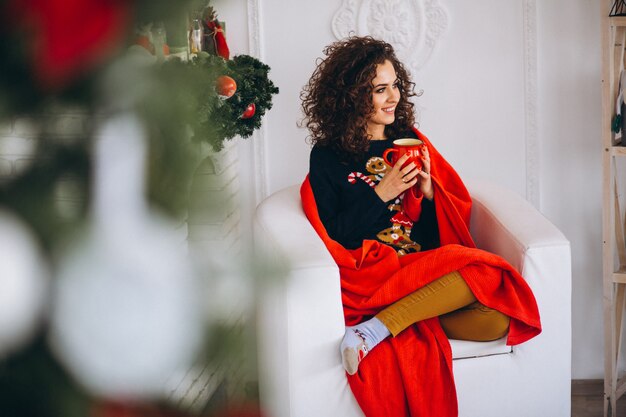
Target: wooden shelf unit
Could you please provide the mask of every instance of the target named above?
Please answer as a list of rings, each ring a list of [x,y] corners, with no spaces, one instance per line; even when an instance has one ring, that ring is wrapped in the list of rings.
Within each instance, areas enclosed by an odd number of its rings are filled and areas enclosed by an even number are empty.
[[[622,146],[613,146],[610,148],[611,152],[611,156],[616,157],[620,157],[626,156],[626,147]]]
[[[604,390],[604,417],[613,417],[617,415],[616,402],[626,391],[626,377],[619,377],[619,365],[626,296],[626,252],[625,235],[626,223],[621,211],[618,191],[622,178],[617,177],[617,163],[626,164],[626,148],[617,143],[616,136],[611,130],[618,95],[621,71],[625,68],[626,36],[626,17],[609,17],[608,13],[614,0],[603,0],[602,5],[602,129],[603,161],[603,255],[604,343],[605,348],[604,363],[605,367]],[[623,132],[622,143],[626,142],[626,132]]]

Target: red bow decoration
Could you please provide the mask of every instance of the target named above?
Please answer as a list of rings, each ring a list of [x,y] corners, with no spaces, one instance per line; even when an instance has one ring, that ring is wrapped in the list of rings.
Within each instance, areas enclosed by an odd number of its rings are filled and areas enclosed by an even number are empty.
[[[222,57],[227,60],[229,59],[230,52],[226,41],[223,29],[217,20],[212,21],[207,21],[206,24],[208,28],[208,33],[212,36],[215,50],[216,54]]]

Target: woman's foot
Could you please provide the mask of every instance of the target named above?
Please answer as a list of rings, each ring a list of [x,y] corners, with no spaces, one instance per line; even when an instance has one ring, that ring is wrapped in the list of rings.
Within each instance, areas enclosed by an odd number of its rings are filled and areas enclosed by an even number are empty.
[[[391,334],[385,325],[375,317],[367,321],[359,324],[355,326],[347,327],[340,347],[342,357],[342,361],[344,368],[349,375],[353,375],[357,372],[359,364],[374,347]]]
[[[354,327],[347,327],[341,344],[342,362],[344,368],[349,375],[353,375],[357,372],[359,363],[369,352],[365,339]]]

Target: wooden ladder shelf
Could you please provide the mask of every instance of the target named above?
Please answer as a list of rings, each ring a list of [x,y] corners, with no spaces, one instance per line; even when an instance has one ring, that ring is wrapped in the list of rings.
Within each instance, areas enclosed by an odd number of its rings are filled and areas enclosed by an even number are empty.
[[[622,132],[622,139],[612,132],[612,123],[616,113],[616,104],[620,87],[620,75],[625,66],[626,36],[626,17],[609,17],[608,13],[614,0],[604,0],[602,22],[602,133],[603,155],[603,274],[605,370],[604,393],[604,417],[615,417],[617,400],[626,392],[626,377],[619,377],[620,354],[626,297],[626,220],[621,209],[619,188],[624,179],[617,176],[618,168],[626,163],[626,139],[626,132]]]

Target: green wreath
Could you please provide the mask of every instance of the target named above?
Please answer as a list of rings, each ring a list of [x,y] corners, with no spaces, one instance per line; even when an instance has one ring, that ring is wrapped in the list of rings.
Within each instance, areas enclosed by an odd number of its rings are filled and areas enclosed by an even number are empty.
[[[186,63],[191,70],[189,75],[203,79],[197,83],[198,88],[194,97],[196,117],[191,124],[194,140],[208,142],[217,152],[224,147],[223,142],[236,136],[244,138],[250,137],[256,129],[260,128],[262,119],[266,112],[272,108],[272,96],[280,91],[268,77],[270,67],[257,59],[248,55],[239,55],[230,60],[225,60],[221,57],[205,54],[201,54]],[[215,88],[218,77],[225,75],[233,78],[237,85],[237,91],[229,98],[220,98]],[[250,117],[243,117],[244,113],[252,103],[255,107],[254,114]]]

